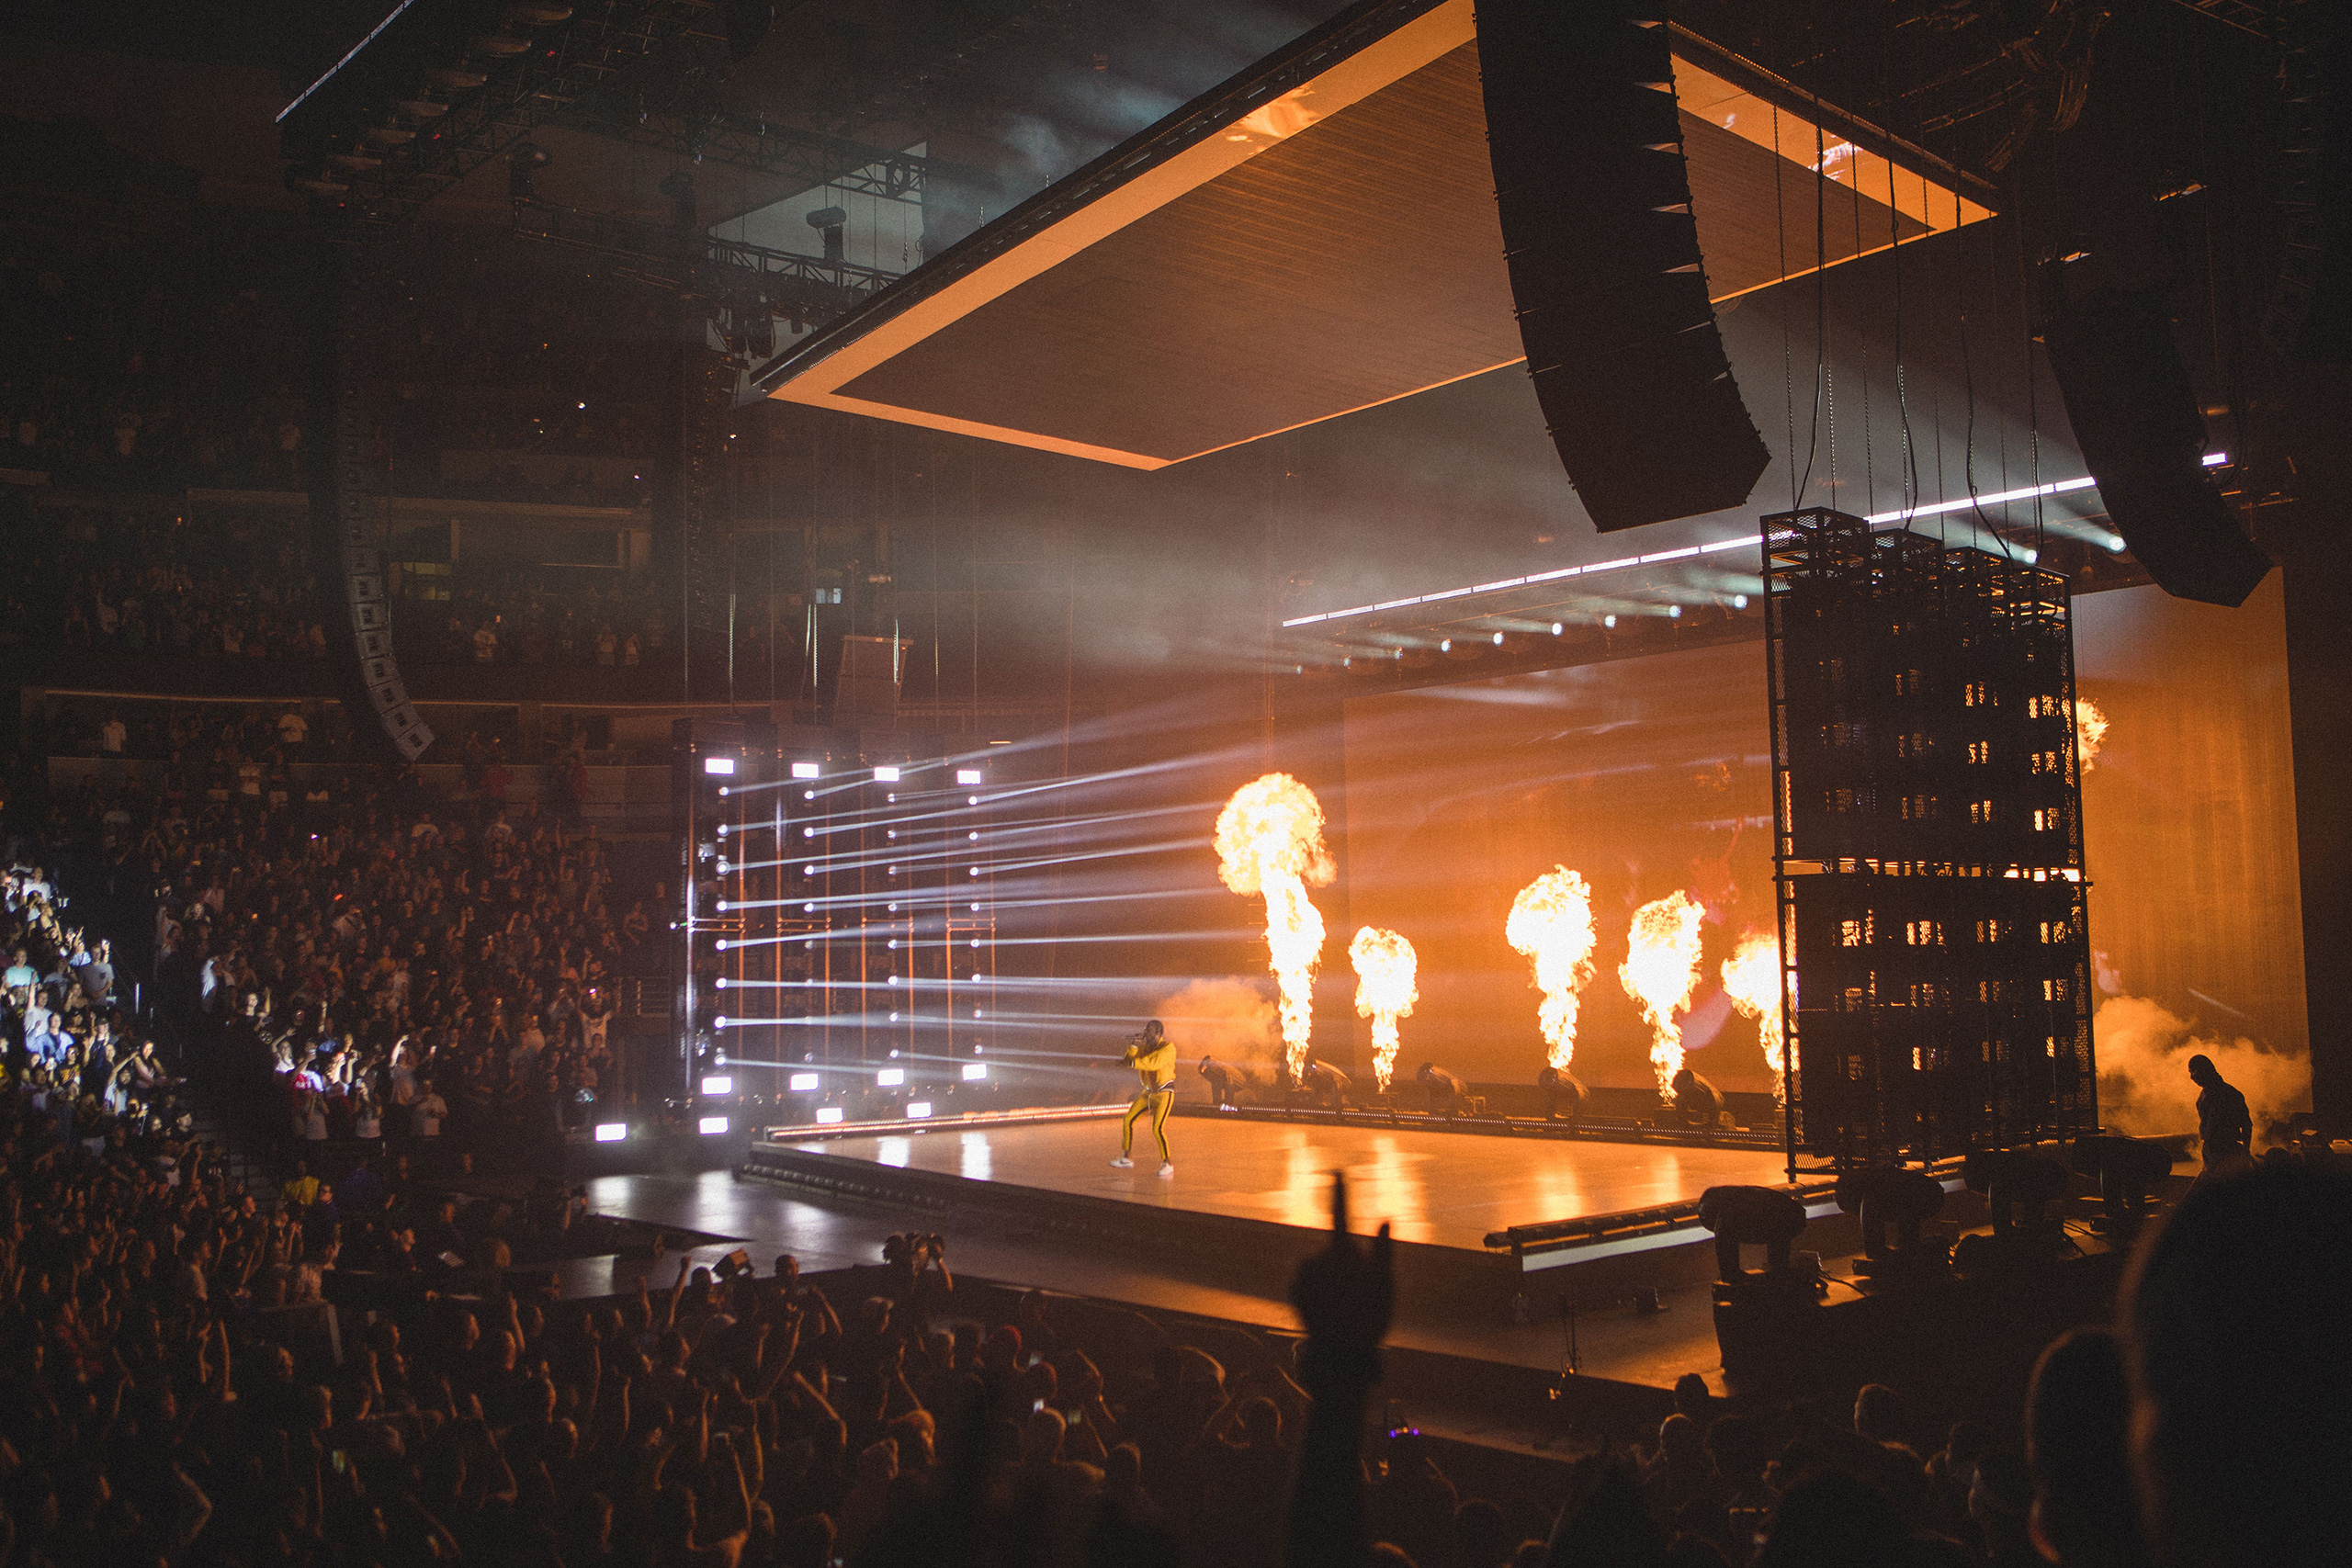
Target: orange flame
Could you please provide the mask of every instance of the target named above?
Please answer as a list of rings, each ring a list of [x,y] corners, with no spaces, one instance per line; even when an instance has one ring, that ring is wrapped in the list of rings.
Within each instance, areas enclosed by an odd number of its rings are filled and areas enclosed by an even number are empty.
[[[1396,931],[1367,926],[1360,929],[1350,944],[1349,954],[1360,980],[1354,1004],[1359,1014],[1373,1020],[1374,1062],[1380,1092],[1388,1091],[1399,1044],[1398,1020],[1411,1015],[1417,999],[1417,955],[1409,941]]]
[[[1743,936],[1733,956],[1723,963],[1721,974],[1725,993],[1738,1013],[1758,1021],[1761,1046],[1773,1077],[1776,1103],[1784,1104],[1782,977],[1779,942],[1770,933],[1749,930]]]
[[[1286,1071],[1295,1083],[1304,1066],[1311,1038],[1312,987],[1325,936],[1323,919],[1306,894],[1307,884],[1328,885],[1336,872],[1322,836],[1324,812],[1313,792],[1290,774],[1278,773],[1263,775],[1236,791],[1218,816],[1215,835],[1221,880],[1236,894],[1263,894],[1271,970],[1277,976]]]
[[[1533,984],[1543,994],[1538,1023],[1547,1046],[1547,1062],[1555,1069],[1566,1071],[1572,1061],[1581,988],[1592,977],[1597,934],[1590,905],[1590,888],[1579,873],[1557,865],[1518,892],[1507,920],[1505,937],[1514,950],[1533,960]]]
[[[2078,758],[2078,772],[2089,772],[2109,729],[2109,719],[2091,699],[2079,697],[2075,702],[2075,722]]]
[[[1662,1096],[1669,1092],[1671,1082],[1683,1065],[1680,1028],[1675,1015],[1691,1003],[1697,985],[1702,953],[1701,929],[1704,908],[1679,890],[1637,908],[1629,932],[1629,953],[1617,973],[1627,994],[1636,1001],[1654,1032],[1651,1058]]]

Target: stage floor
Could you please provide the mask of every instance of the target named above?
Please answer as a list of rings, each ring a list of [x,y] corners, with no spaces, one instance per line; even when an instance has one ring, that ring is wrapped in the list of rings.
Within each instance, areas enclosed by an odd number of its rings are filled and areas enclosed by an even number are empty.
[[[1486,1235],[1508,1226],[1616,1213],[1694,1200],[1708,1187],[1724,1184],[1778,1185],[1785,1175],[1780,1153],[1570,1140],[1528,1140],[1414,1130],[1300,1125],[1187,1116],[1169,1123],[1174,1177],[1161,1180],[1148,1129],[1139,1123],[1136,1168],[1118,1171],[1106,1163],[1119,1149],[1115,1121],[1100,1120],[799,1141],[775,1147],[1036,1190],[1314,1229],[1328,1227],[1329,1173],[1344,1170],[1350,1181],[1351,1228],[1366,1233],[1387,1220],[1398,1240],[1483,1252]]]

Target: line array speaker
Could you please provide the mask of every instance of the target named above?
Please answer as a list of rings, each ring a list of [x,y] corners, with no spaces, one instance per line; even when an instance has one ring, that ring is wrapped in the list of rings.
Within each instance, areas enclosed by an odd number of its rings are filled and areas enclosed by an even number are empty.
[[[2274,564],[2246,536],[2201,462],[2204,426],[2167,311],[2154,293],[2109,288],[2056,305],[2045,334],[2046,350],[2075,437],[2116,529],[2159,585],[2177,597],[2235,607],[2244,602]]]
[[[329,440],[320,477],[325,483],[324,507],[340,566],[359,685],[390,741],[406,760],[415,761],[435,739],[408,697],[394,652],[390,605],[368,497],[370,419],[364,377],[378,344],[370,326],[370,305],[362,297],[364,270],[348,255],[331,260],[327,286],[333,320],[326,400],[329,412]]]
[[[1477,28],[1490,154],[1516,310],[1531,374],[1555,446],[1594,524],[1604,532],[1735,507],[1746,502],[1770,457],[1744,405],[1718,333],[1692,216],[1664,0],[1480,0]]]
[[[2285,133],[2279,168],[2280,267],[2262,327],[2270,346],[2290,359],[2340,364],[2352,360],[2352,96],[2346,88],[2352,76],[2352,17],[2339,0],[2293,0],[2277,8]]]

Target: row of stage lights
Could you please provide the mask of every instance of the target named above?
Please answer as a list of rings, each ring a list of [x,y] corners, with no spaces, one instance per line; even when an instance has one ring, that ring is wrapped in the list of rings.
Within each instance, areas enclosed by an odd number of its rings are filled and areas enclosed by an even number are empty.
[[[703,758],[703,771],[707,776],[731,777],[737,774],[739,759],[730,755],[714,754]],[[797,781],[815,781],[824,778],[822,763],[796,761],[789,765],[790,777]],[[901,782],[904,769],[895,765],[876,765],[870,770],[872,783],[891,784]],[[956,769],[954,781],[960,786],[975,786],[985,783],[984,771],[977,769]],[[731,792],[723,785],[718,792],[724,797]]]
[[[981,767],[956,767],[951,770],[940,764],[875,764],[870,766],[833,767],[813,761],[790,761],[785,765],[790,783],[808,786],[823,784],[826,795],[865,784],[890,786],[919,780],[935,766],[949,773],[957,788],[977,789],[987,784],[987,774]],[[720,841],[718,870],[722,876],[729,874],[729,861],[724,852],[726,841],[765,829],[770,830],[782,826],[781,816],[773,826],[753,821],[715,824],[715,837]],[[736,755],[706,753],[701,771],[711,779],[735,779],[741,775],[742,761]],[[765,1026],[774,1021],[720,1014],[714,1015],[709,1024],[716,1032]],[[892,1066],[876,1070],[872,1088],[905,1089],[907,1069]],[[753,986],[784,989],[826,989],[837,983],[824,979],[752,981]],[[819,1076],[814,1071],[794,1070],[790,1077],[789,1093],[820,1094]],[[884,984],[899,996],[933,983],[917,976],[888,975]],[[963,1081],[968,1084],[986,1080],[990,1076],[987,1065],[976,1062],[957,1063]],[[842,1106],[813,1106],[813,1119],[818,1124],[842,1122],[846,1119]],[[720,784],[716,793],[722,798],[757,794],[763,786],[758,784]],[[923,901],[918,890],[888,895],[888,913],[897,916],[905,898],[913,897],[917,906]],[[967,948],[977,960],[980,950],[994,944],[976,935],[945,945]],[[909,1119],[922,1119],[932,1113],[932,1104],[919,1099],[902,1107]],[[838,933],[811,933],[798,944],[810,949],[839,940]],[[720,897],[713,905],[717,914],[757,907]],[[714,976],[714,988],[722,992],[735,988],[736,981],[729,976]],[[802,877],[815,877],[823,867],[809,863],[799,867]],[[882,901],[870,896],[848,900],[854,907],[864,908]],[[979,830],[969,830],[963,837],[978,853]],[[820,792],[816,786],[803,789],[803,800],[817,801]],[[919,861],[926,854],[944,854],[945,844],[916,852]],[[988,1018],[987,1009],[973,1009],[970,1017],[976,1024]],[[891,1025],[900,1024],[904,1010],[888,1011],[888,1021]],[[762,902],[777,908],[789,908],[791,901],[787,897]],[[801,901],[800,909],[805,914],[817,914],[820,904]],[[715,942],[718,952],[725,953],[735,944],[723,937]],[[971,879],[984,875],[984,867],[972,864],[967,871]],[[984,799],[976,793],[967,798],[966,805],[978,808]],[[896,953],[902,942],[894,936],[887,941],[887,950]],[[816,826],[803,825],[803,837],[814,839],[820,830]],[[976,969],[967,977],[970,982],[984,983],[987,976]],[[834,907],[844,907],[844,899],[829,896],[822,903]],[[900,874],[900,865],[889,864],[887,874],[894,880]],[[896,840],[900,837],[898,829],[887,829],[887,839]],[[895,789],[886,800],[895,806],[901,798]],[[942,910],[963,901],[950,895]],[[781,866],[789,863],[781,858],[760,865]],[[850,941],[864,940],[862,931],[851,931]],[[704,1089],[705,1098],[728,1092]],[[758,1063],[762,1066],[784,1067],[786,1063]],[[976,916],[982,908],[981,902],[969,903]],[[829,852],[815,844],[810,847],[821,856]],[[956,976],[947,976],[946,984],[960,984]],[[778,843],[775,852],[782,858],[784,846]],[[718,1064],[727,1065],[723,1050]],[[896,1058],[899,1053],[893,1048],[888,1055]],[[918,1022],[924,1021],[922,1015],[914,1015]]]
[[[1500,631],[1463,637],[1442,637],[1435,646],[1440,654],[1453,654],[1458,645],[1464,649],[1480,646],[1500,648],[1507,644],[1507,633]],[[1396,645],[1384,653],[1356,652],[1341,657],[1341,668],[1351,668],[1360,661],[1369,665],[1403,660],[1407,656],[1408,648]],[[1736,593],[1724,601],[1733,612],[1745,612],[1752,602],[1747,593]],[[1598,615],[1594,621],[1604,630],[1616,630],[1621,623],[1619,614],[1612,612]],[[1667,604],[1661,612],[1665,619],[1678,621],[1684,615],[1684,606],[1679,603]],[[1549,623],[1549,637],[1555,638],[1564,637],[1568,629],[1567,622],[1556,621]],[[1523,638],[1544,635],[1540,631],[1521,634]]]
[[[707,1075],[700,1079],[700,1097],[707,1100],[725,1100],[734,1093],[732,1075]],[[598,1144],[625,1142],[629,1131],[628,1122],[599,1122],[593,1126],[593,1140]],[[722,1113],[697,1116],[696,1130],[700,1135],[724,1135],[730,1131],[730,1119]],[[812,1119],[816,1125],[840,1124],[846,1121],[846,1108],[837,1105],[814,1106]],[[813,1072],[795,1072],[790,1075],[789,1092],[820,1093],[820,1074]],[[904,1088],[906,1076],[903,1068],[882,1068],[874,1076],[876,1088]],[[934,1113],[934,1103],[929,1100],[911,1100],[902,1108],[905,1120],[929,1120]],[[961,1065],[961,1078],[967,1082],[985,1081],[989,1074],[986,1064],[969,1063]]]

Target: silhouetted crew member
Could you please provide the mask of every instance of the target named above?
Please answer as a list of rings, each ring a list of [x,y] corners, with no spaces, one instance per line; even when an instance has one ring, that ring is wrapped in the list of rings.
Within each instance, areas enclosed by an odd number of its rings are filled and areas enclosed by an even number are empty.
[[[1564,1108],[1567,1121],[1574,1122],[1580,1120],[1588,1102],[1588,1091],[1580,1081],[1566,1071],[1548,1065],[1538,1073],[1536,1084],[1547,1121],[1560,1119]]]
[[[1677,1111],[1687,1124],[1696,1129],[1713,1129],[1723,1117],[1724,1104],[1721,1093],[1713,1084],[1686,1066],[1677,1072],[1671,1081]]]
[[[1348,1075],[1325,1061],[1314,1061],[1307,1065],[1302,1075],[1302,1087],[1311,1100],[1319,1102],[1328,1100],[1329,1108],[1335,1111],[1343,1110],[1351,1083]]]
[[[1467,1098],[1467,1085],[1456,1075],[1431,1062],[1423,1064],[1417,1076],[1419,1081],[1426,1087],[1430,1112],[1451,1115],[1463,1107]]]
[[[2222,1078],[2210,1057],[2200,1054],[2191,1057],[2187,1068],[2190,1078],[2200,1087],[2197,1105],[2204,1167],[2208,1171],[2248,1158],[2253,1130],[2248,1104],[2243,1093]]]
[[[1237,1089],[1247,1085],[1250,1079],[1246,1069],[1238,1069],[1205,1055],[1199,1066],[1199,1073],[1209,1084],[1214,1107],[1218,1109],[1238,1108]]]

